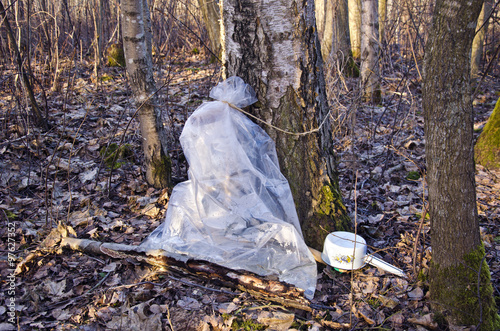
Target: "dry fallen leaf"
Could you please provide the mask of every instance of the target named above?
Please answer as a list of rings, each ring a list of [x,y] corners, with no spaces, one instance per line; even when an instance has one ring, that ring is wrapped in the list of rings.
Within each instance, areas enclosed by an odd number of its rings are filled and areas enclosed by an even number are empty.
[[[102,271],[105,272],[111,272],[115,271],[117,267],[117,263],[113,262],[109,264],[102,268]]]
[[[434,330],[438,328],[438,324],[434,321],[434,314],[430,313],[423,316],[419,316],[411,318],[408,319],[408,322],[415,324],[421,325],[429,329]]]
[[[231,302],[226,302],[218,305],[218,310],[220,313],[224,313],[229,314],[236,310],[238,307],[235,303]]]
[[[373,315],[373,311],[367,303],[361,302],[358,306],[354,305],[353,304],[352,310],[355,315],[359,318],[363,318],[364,321],[370,325],[371,325],[375,324],[375,320],[374,320],[369,316]]]
[[[48,279],[44,281],[44,289],[51,298],[54,301],[59,300],[59,298],[63,296],[65,287],[66,287],[66,281],[65,279],[59,282],[55,282],[50,280],[51,279]]]
[[[424,293],[422,289],[419,287],[415,288],[415,289],[408,293],[408,297],[413,300],[420,300],[424,297]]]
[[[393,309],[399,304],[399,300],[395,297],[387,297],[383,295],[378,295],[378,299],[379,299],[383,306],[388,308]]]
[[[196,299],[189,297],[185,296],[180,300],[178,300],[177,305],[178,306],[184,309],[189,310],[199,310],[202,306]]]
[[[283,331],[288,330],[293,323],[295,316],[294,314],[290,314],[279,312],[265,312],[263,311],[258,315],[257,320],[258,322],[267,325],[269,330]]]

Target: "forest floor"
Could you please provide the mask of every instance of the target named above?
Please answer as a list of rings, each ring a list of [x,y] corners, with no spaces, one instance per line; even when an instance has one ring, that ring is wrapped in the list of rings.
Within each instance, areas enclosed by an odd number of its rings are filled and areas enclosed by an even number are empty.
[[[408,274],[410,279],[403,279],[369,266],[346,274],[319,264],[316,291],[311,311],[292,308],[257,298],[245,292],[221,287],[193,276],[165,273],[154,267],[123,260],[60,249],[44,238],[60,223],[60,230],[78,238],[133,245],[137,245],[163,221],[170,191],[152,189],[145,184],[141,164],[141,145],[138,126],[123,68],[103,68],[99,81],[91,80],[91,67],[66,62],[57,91],[45,91],[52,127],[47,133],[28,127],[26,116],[13,109],[16,101],[8,79],[15,72],[4,69],[1,79],[0,100],[2,129],[0,133],[0,216],[4,225],[0,229],[0,290],[0,330],[70,329],[87,330],[279,330],[373,329],[410,330],[447,329],[436,322],[429,303],[427,277],[431,254],[428,219],[425,212],[425,145],[419,81],[394,74],[384,76],[384,107],[370,107],[354,102],[356,79],[344,81],[337,98],[333,104],[337,128],[335,142],[338,155],[339,177],[344,200],[359,233],[366,239],[371,251]],[[157,79],[164,85],[162,91],[166,125],[169,129],[174,181],[180,182],[186,179],[187,166],[177,139],[187,118],[207,97],[219,77],[215,66],[196,59],[187,62],[165,65]],[[500,172],[487,170],[478,165],[476,170],[477,198],[482,238],[486,248],[497,304],[500,296]],[[499,98],[500,80],[498,74],[486,77],[479,87],[474,103],[477,136]],[[113,150],[119,150],[116,165],[112,168]],[[456,330],[469,330],[474,326],[455,327]]]

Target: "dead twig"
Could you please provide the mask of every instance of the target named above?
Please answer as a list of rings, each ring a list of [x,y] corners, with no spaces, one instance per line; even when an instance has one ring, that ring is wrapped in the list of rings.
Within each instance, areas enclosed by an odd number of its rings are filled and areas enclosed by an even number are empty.
[[[200,278],[208,279],[222,285],[248,292],[254,297],[279,303],[284,306],[291,307],[311,312],[312,308],[308,300],[303,297],[304,291],[292,285],[274,280],[269,279],[247,271],[233,270],[210,262],[198,260],[193,260],[181,261],[166,255],[166,252],[161,250],[145,250],[139,246],[110,243],[104,243],[86,239],[82,239],[63,237],[59,247],[92,254],[104,254],[113,258],[120,259],[131,259],[143,263],[163,268],[167,270],[178,271]]]

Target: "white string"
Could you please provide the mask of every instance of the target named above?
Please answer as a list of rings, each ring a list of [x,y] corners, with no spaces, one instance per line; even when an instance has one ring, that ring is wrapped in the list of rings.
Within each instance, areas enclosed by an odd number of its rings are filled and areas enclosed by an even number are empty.
[[[309,131],[297,133],[284,130],[269,123],[268,123],[252,114],[226,101],[221,100],[217,100],[224,103],[228,105],[232,108],[237,110],[250,117],[278,131],[282,132],[286,134],[297,136],[304,136],[313,133],[318,132],[322,127],[330,116],[331,110],[330,110],[321,123],[318,128],[313,129]]]

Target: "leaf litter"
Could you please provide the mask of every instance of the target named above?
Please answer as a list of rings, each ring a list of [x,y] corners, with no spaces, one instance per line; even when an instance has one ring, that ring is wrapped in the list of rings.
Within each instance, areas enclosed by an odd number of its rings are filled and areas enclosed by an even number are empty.
[[[149,188],[142,177],[140,136],[123,70],[106,68],[112,80],[96,83],[68,67],[67,72],[75,77],[74,84],[68,75],[62,92],[48,95],[49,113],[56,124],[49,133],[21,130],[17,119],[3,112],[2,122],[7,129],[0,133],[0,215],[15,224],[17,274],[15,278],[15,324],[8,323],[5,295],[0,308],[0,330],[18,329],[145,330],[231,330],[239,329],[310,330],[383,328],[398,330],[439,329],[429,305],[427,277],[431,255],[429,236],[430,226],[425,207],[426,200],[423,119],[417,94],[387,98],[384,107],[358,106],[354,131],[348,134],[337,133],[335,138],[341,188],[346,206],[357,224],[357,232],[365,237],[372,252],[411,275],[409,280],[399,278],[373,267],[367,267],[353,272],[341,273],[327,266],[319,266],[317,291],[310,312],[288,308],[253,297],[247,293],[226,288],[179,273],[170,273],[129,260],[114,260],[110,258],[60,250],[57,246],[61,234],[102,241],[137,245],[162,222],[168,203],[169,191]],[[189,67],[173,64],[161,75],[167,83],[163,101],[165,108],[164,120],[170,131],[169,141],[175,182],[186,179],[187,167],[178,140],[184,121],[207,97],[218,76],[216,68],[203,62],[194,63]],[[495,291],[499,294],[500,208],[500,173],[477,166],[476,180],[481,232],[485,245]],[[478,97],[475,103],[476,122],[484,124],[495,100],[495,86]],[[103,151],[113,144],[127,144],[131,153],[120,156],[117,168],[106,164]],[[6,280],[13,271],[8,259],[7,230],[0,228],[2,258],[0,262],[2,280]],[[2,92],[0,97],[3,107],[13,107],[13,98]],[[2,281],[2,293],[7,293],[9,283]],[[59,230],[50,232],[59,223]]]

